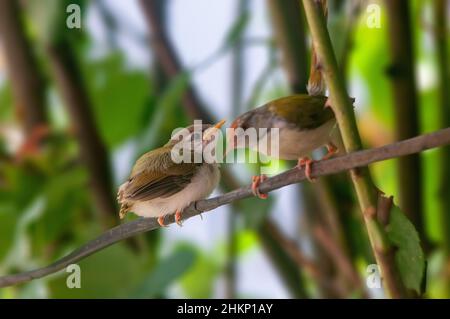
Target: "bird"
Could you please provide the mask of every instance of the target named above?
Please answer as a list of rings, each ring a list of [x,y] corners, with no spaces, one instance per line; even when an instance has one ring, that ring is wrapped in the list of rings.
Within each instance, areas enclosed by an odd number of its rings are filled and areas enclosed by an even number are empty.
[[[222,120],[215,125],[203,124],[194,124],[185,129],[186,135],[173,135],[169,141],[163,146],[148,152],[141,156],[135,164],[127,181],[119,187],[117,197],[120,207],[119,215],[122,220],[128,212],[132,212],[139,216],[146,217],[157,217],[157,221],[161,227],[165,227],[164,220],[166,215],[175,213],[175,221],[181,227],[182,211],[193,202],[208,197],[218,185],[220,178],[219,164],[216,162],[208,163],[201,158],[200,162],[194,161],[182,161],[174,160],[173,153],[174,147],[181,145],[178,143],[187,143],[190,147],[187,152],[190,159],[195,153],[200,151],[196,146],[200,145],[204,147],[216,141],[215,134],[223,125],[226,121]]]
[[[276,99],[240,115],[232,122],[227,132],[227,153],[237,148],[249,148],[278,159],[289,160],[297,160],[297,168],[305,167],[305,174],[309,181],[314,181],[311,177],[311,166],[314,161],[308,156],[313,151],[323,146],[327,147],[328,152],[322,159],[326,159],[337,153],[339,149],[343,149],[333,110],[330,106],[328,97],[321,95],[297,94]],[[278,128],[279,135],[278,154],[275,154],[275,148],[269,147],[265,150],[258,147],[261,142],[269,143],[272,128]],[[259,184],[266,179],[266,175],[252,176],[252,190],[255,196],[265,199],[267,195],[259,192]],[[250,128],[256,128],[257,141],[250,141],[244,137],[245,131]],[[268,129],[260,132],[261,127]]]

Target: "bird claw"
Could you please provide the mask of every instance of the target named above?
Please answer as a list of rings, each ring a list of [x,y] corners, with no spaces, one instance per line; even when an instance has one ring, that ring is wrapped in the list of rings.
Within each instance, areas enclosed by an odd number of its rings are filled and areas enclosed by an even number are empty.
[[[307,179],[311,182],[315,182],[315,178],[312,178],[311,175],[311,166],[315,161],[311,159],[308,157],[303,157],[298,160],[298,163],[296,167],[301,170],[303,165],[304,167],[305,165],[305,175]]]
[[[163,227],[168,227],[164,222],[164,216],[159,216],[161,217],[158,217],[157,221],[160,226]]]
[[[268,197],[268,195],[260,192],[259,187],[260,183],[265,181],[267,178],[267,176],[265,175],[262,175],[258,176],[253,176],[252,179],[252,186],[251,186],[253,194],[257,197],[261,199],[267,199]]]
[[[335,154],[338,152],[338,148],[332,143],[330,143],[326,145],[327,149],[327,154],[320,160],[326,160],[330,158]]]
[[[182,220],[182,213],[181,211],[177,211],[175,214],[175,221],[177,225],[181,227],[182,225],[181,218]]]

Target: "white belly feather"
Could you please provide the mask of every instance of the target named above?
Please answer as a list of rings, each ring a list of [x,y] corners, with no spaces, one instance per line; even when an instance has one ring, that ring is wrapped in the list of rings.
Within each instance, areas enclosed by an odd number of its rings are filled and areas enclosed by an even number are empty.
[[[286,127],[280,128],[279,130],[278,157],[275,149],[271,147],[271,143],[266,142],[270,138],[270,134],[266,135],[259,143],[267,143],[264,145],[269,145],[267,151],[261,148],[258,149],[259,152],[272,157],[287,160],[296,160],[301,157],[309,155],[312,151],[325,145],[330,142],[337,143],[336,141],[338,132],[335,119],[334,119],[314,129],[303,131]]]
[[[139,201],[134,203],[131,207],[130,211],[140,216],[147,217],[157,217],[175,213],[177,211],[181,211],[195,201],[208,197],[213,191],[219,182],[220,176],[220,172],[217,165],[203,165],[196,173],[192,179],[191,183],[178,193],[166,198],[157,198],[147,201]]]

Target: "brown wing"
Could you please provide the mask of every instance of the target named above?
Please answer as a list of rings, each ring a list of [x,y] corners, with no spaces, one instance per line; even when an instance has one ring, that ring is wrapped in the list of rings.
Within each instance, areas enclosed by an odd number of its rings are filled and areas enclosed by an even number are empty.
[[[128,182],[124,188],[122,194],[124,199],[135,200],[149,200],[157,198],[166,198],[184,189],[191,181],[198,166],[193,163],[184,163],[178,164],[171,161],[170,152],[159,153],[154,151],[144,155],[141,159],[139,159]],[[142,166],[143,162],[151,165]]]

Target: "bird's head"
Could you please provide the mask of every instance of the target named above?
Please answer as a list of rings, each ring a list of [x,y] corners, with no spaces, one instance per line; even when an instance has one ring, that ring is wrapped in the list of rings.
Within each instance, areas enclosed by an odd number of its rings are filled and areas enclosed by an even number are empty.
[[[176,132],[165,146],[173,146],[179,143],[190,143],[194,149],[197,147],[203,146],[203,147],[215,140],[216,133],[219,131],[226,121],[222,120],[214,125],[208,124],[194,124]]]
[[[245,145],[245,131],[252,126],[251,120],[252,116],[252,112],[247,112],[237,117],[231,124],[227,132],[227,153],[235,149],[248,147],[250,145]],[[244,141],[244,145],[240,145],[243,143],[239,143],[239,141]]]

